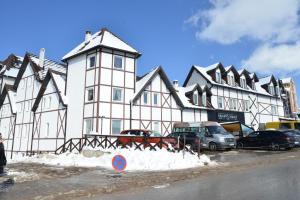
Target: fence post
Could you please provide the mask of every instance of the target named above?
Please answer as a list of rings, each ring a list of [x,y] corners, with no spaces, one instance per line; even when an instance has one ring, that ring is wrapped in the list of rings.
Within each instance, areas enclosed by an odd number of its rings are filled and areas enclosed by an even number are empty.
[[[200,158],[200,147],[201,143],[200,145],[201,141],[199,139],[198,146],[198,158]]]
[[[186,139],[185,134],[184,136],[184,140],[183,153],[183,159],[185,155]]]
[[[71,137],[70,143],[70,147],[69,151],[72,152],[72,146],[73,142],[72,141],[73,139]]]

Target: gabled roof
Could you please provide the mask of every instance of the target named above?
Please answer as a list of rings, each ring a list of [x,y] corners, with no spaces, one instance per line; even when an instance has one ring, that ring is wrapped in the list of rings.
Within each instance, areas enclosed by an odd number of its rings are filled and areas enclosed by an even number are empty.
[[[256,90],[254,90],[251,88],[243,89],[245,88],[238,87],[234,87],[227,85],[229,84],[223,83],[223,84],[215,82],[212,78],[207,72],[216,69],[216,68],[221,66],[220,62],[215,64],[207,67],[202,67],[194,65],[192,67],[183,85],[184,86],[186,86],[191,76],[194,71],[200,74],[207,82],[212,84],[215,85],[223,87],[233,88],[246,91],[249,92],[256,93],[268,96],[272,96],[262,88],[259,81],[256,85]]]
[[[47,59],[45,58],[44,60],[43,67],[40,67],[39,64],[39,57],[31,53],[29,53],[27,52],[24,57],[24,59],[21,66],[17,76],[16,80],[14,84],[14,87],[16,90],[24,73],[29,62],[38,80],[42,81],[44,78],[46,73],[46,69],[51,69],[61,73],[66,73],[66,67],[65,65],[52,60]]]
[[[0,108],[2,107],[6,97],[7,96],[9,100],[10,104],[11,111],[14,115],[15,114],[17,113],[16,100],[15,98],[16,92],[13,87],[12,85],[5,84],[4,88],[0,96]]]
[[[198,85],[200,84],[194,84],[189,86],[183,87],[182,88],[183,92],[186,94],[191,93],[195,91],[197,89],[201,92],[202,92],[202,88]]]
[[[66,96],[65,95],[65,89],[66,79],[66,75],[60,72],[59,72],[49,69],[47,74],[45,78],[42,83],[42,85],[40,89],[36,99],[33,105],[32,110],[34,112],[35,112],[45,92],[50,81],[51,80],[53,81],[54,85],[54,86],[59,97],[61,103],[65,106],[69,105],[68,104],[68,100]]]
[[[117,36],[107,29],[106,28],[102,28],[101,30],[92,35],[90,40],[86,42],[84,41],[64,56],[62,59],[64,61],[71,58],[75,56],[83,53],[89,50],[93,49],[97,47],[106,47],[118,50],[120,50],[135,54],[138,58],[141,54],[138,51],[129,45]]]
[[[277,82],[274,76],[272,75],[268,76],[267,76],[259,79],[259,84],[262,85],[270,84],[272,82],[276,84]]]
[[[239,75],[240,76],[244,75],[246,79],[249,79],[247,80],[251,79],[249,71],[246,70],[246,69],[242,69],[238,71]]]
[[[281,79],[281,80],[283,84],[288,83],[294,82],[292,81],[294,80],[290,77],[285,78]]]
[[[237,79],[241,76],[240,75],[236,69],[233,65],[231,65],[226,67],[225,66],[226,73],[227,73],[231,71],[234,73],[235,77],[235,79]]]
[[[227,72],[226,71],[224,67],[221,62],[217,62],[219,63],[216,63],[206,67],[206,72],[209,72],[214,70],[218,68],[221,70],[221,73]]]
[[[250,74],[249,73],[250,79],[254,79],[255,82],[258,82],[259,80],[256,74],[257,73],[251,73]]]
[[[183,107],[183,105],[179,98],[173,85],[169,80],[166,74],[161,66],[154,68],[152,71],[142,77],[136,84],[136,91],[134,95],[133,96],[132,101],[135,102],[142,93],[155,77],[159,74],[166,85],[166,86],[170,91],[174,98],[176,102],[179,106]]]

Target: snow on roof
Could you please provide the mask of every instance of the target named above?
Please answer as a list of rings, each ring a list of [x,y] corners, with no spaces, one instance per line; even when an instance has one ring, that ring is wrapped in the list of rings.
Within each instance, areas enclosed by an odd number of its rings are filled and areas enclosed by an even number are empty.
[[[8,90],[8,94],[10,101],[11,105],[12,113],[15,113],[13,114],[17,113],[16,100],[15,96],[16,98],[16,92],[11,90]]]
[[[212,65],[211,65],[207,67],[194,66],[197,71],[202,75],[211,83],[215,85],[226,87],[233,88],[233,87],[229,85],[226,83],[221,84],[214,81],[210,75],[207,72],[216,67],[219,63],[217,63]],[[251,88],[247,86],[247,89],[242,88],[237,86],[235,88],[238,88],[240,90],[248,91],[255,93],[263,94],[265,95],[272,96],[261,87],[261,83],[259,82],[257,82],[256,85],[256,90],[254,90]]]
[[[65,88],[66,80],[65,76],[54,72],[55,71],[50,71],[52,72],[52,76],[54,81],[56,85],[58,90],[58,94],[60,95],[64,105],[68,105],[68,99],[65,95]]]
[[[54,70],[62,73],[66,73],[66,66],[55,61],[51,60],[45,58],[44,61],[44,62],[43,66]],[[29,59],[33,62],[39,67],[40,67],[40,70],[44,70],[39,66],[39,57],[33,54],[29,53],[28,52]]]
[[[182,87],[182,90],[186,93],[193,91],[198,84],[192,84],[194,85],[185,86],[187,87]]]
[[[191,103],[189,98],[185,96],[186,92],[188,89],[185,87],[178,87],[176,88],[177,90],[177,94],[180,99],[182,103],[185,108],[201,109],[207,109],[206,107],[198,106],[195,105]]]
[[[139,94],[141,89],[143,89],[148,82],[151,78],[156,72],[159,68],[160,67],[156,67],[153,69],[148,73],[142,77],[141,77],[139,81],[136,82],[136,92],[134,94],[132,99],[135,99],[138,94]]]
[[[123,50],[129,52],[136,54],[139,54],[137,50],[136,50],[118,37],[108,30],[104,28],[92,35],[90,40],[87,42],[84,41],[64,56],[62,59],[65,60],[69,58],[82,53],[95,47],[100,46]]]
[[[263,85],[267,84],[271,82],[272,75],[266,77],[260,78],[258,83],[261,85]]]
[[[19,68],[11,68],[7,70],[5,70],[4,75],[7,76],[16,78],[18,74],[19,70]]]
[[[291,83],[293,81],[291,77],[287,77],[289,78],[285,78],[281,79],[281,80],[283,84],[287,83]]]

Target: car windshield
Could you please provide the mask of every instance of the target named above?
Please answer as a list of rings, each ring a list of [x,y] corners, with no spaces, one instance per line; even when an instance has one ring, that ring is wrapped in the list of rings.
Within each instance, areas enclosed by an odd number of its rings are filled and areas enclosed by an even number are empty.
[[[229,133],[221,126],[208,126],[206,127],[210,134],[217,134],[228,135]]]

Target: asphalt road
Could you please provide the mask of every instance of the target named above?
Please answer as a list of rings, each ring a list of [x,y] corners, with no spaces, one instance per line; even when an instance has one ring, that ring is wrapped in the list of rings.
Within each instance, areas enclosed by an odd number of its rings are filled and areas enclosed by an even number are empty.
[[[90,199],[102,199],[119,200],[123,199],[138,200],[155,200],[159,199],[164,200],[240,200],[300,200],[300,160],[285,160],[287,161],[277,163],[273,165],[255,167],[248,170],[238,170],[230,171],[227,173],[217,174],[205,177],[168,184],[157,185],[147,189],[133,191],[95,197]]]

